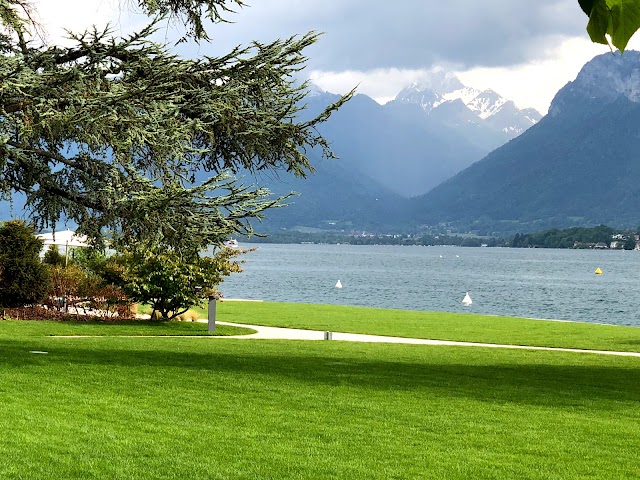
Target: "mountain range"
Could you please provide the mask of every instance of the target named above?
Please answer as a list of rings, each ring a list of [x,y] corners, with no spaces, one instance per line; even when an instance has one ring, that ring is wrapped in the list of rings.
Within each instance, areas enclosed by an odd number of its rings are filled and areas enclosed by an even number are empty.
[[[319,128],[324,136],[332,142],[332,149],[341,160],[354,173],[406,198],[423,194],[470,165],[539,121],[541,115],[533,109],[519,110],[514,103],[501,97],[491,90],[481,91],[463,85],[455,75],[443,72],[433,72],[419,83],[415,83],[403,89],[391,102],[381,105],[366,95],[358,94]],[[307,103],[307,116],[315,115],[339,97],[316,88]]]
[[[640,220],[640,52],[628,51],[623,55],[610,53],[598,56],[584,66],[574,82],[570,82],[557,93],[546,116],[537,124],[516,138],[424,195],[414,199],[412,218],[417,222],[431,225],[442,223],[470,230],[501,232],[533,231],[551,227],[588,226],[602,223],[616,227],[636,227]]]
[[[482,91],[463,85],[454,74],[443,72],[434,72],[422,80],[403,89],[392,102],[382,105],[366,95],[358,94],[318,129],[329,141],[338,159],[322,160],[311,152],[318,173],[303,181],[283,176],[262,176],[252,180],[281,195],[295,189],[301,195],[291,199],[290,207],[271,212],[264,226],[269,229],[299,226],[319,228],[411,228],[415,223],[411,217],[413,203],[410,198],[427,192],[538,122],[542,115],[531,109],[520,110],[510,101],[490,90]],[[303,118],[310,118],[318,113],[340,97],[312,85]]]

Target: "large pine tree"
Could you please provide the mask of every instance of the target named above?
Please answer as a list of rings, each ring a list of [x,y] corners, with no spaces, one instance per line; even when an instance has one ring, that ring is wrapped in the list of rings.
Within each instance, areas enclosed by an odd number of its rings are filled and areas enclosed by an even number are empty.
[[[317,40],[317,33],[238,48],[219,58],[182,59],[168,48],[149,39],[161,21],[179,18],[188,27],[183,41],[208,41],[203,20],[223,21],[224,12],[244,6],[240,0],[136,0],[133,5],[151,16],[149,26],[126,38],[115,38],[109,30],[94,30],[72,35],[76,45],[68,47],[41,44],[28,0],[0,0],[0,162],[0,191],[6,198],[16,191],[24,192],[38,226],[49,226],[64,216],[78,223],[80,232],[100,240],[107,231],[119,241],[159,244],[184,252],[195,252],[230,235],[250,231],[249,219],[260,218],[265,210],[280,204],[261,188],[240,185],[232,176],[241,169],[252,171],[280,169],[302,177],[313,170],[305,153],[309,148],[321,148],[326,155],[331,155],[327,142],[314,128],[347,98],[329,107],[322,115],[308,122],[297,119],[307,87],[296,83],[294,75],[305,66],[304,49]],[[208,180],[198,185],[192,183],[199,172],[209,172]]]

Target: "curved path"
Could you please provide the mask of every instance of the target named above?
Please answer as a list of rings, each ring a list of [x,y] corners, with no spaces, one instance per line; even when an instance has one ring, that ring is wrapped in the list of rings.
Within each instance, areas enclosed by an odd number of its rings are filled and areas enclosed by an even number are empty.
[[[515,345],[452,341],[422,339],[347,333],[331,332],[332,340],[343,341],[375,343],[395,343],[425,345],[451,346],[497,348],[554,351],[633,357],[640,357],[640,352],[626,352],[550,347],[546,347]],[[214,338],[253,339],[275,339],[298,340],[325,340],[325,332],[320,331],[252,325],[226,322],[216,322],[217,324],[248,328],[256,330],[255,334],[245,335],[213,337]]]

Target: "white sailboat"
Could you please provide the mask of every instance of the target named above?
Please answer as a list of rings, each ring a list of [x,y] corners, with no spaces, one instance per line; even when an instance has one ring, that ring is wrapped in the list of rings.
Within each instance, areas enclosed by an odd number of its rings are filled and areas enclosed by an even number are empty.
[[[340,289],[344,288],[343,287],[341,282],[338,278],[337,284],[336,282],[335,288]]]
[[[462,301],[463,305],[465,306],[469,306],[473,303],[471,298],[468,292],[466,292],[466,294]]]

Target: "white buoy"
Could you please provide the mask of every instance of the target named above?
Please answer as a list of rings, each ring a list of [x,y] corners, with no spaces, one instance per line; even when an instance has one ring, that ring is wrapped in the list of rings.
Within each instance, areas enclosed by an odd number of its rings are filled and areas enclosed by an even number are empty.
[[[335,288],[340,289],[344,288],[343,287],[342,284],[340,280],[338,280],[335,286]]]
[[[468,292],[467,292],[462,302],[464,306],[469,306],[473,303],[471,298]]]

